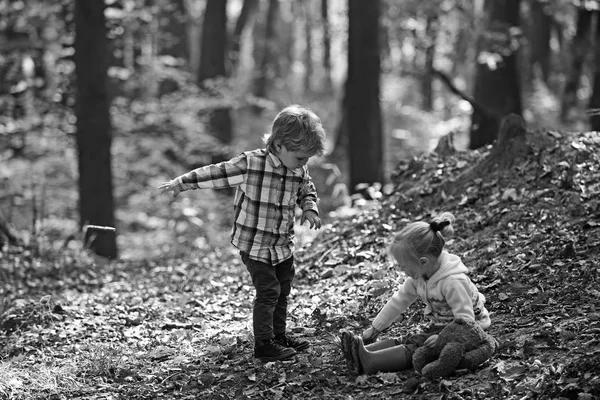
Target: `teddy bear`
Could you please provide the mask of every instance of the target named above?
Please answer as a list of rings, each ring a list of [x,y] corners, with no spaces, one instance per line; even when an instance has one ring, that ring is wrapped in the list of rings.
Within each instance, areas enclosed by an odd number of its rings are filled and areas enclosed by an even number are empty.
[[[492,336],[485,332],[477,322],[461,318],[457,318],[441,330],[434,347],[422,346],[415,350],[412,359],[415,370],[424,376],[430,378],[445,377],[450,375],[458,369],[474,369],[489,359],[497,348],[497,342]]]

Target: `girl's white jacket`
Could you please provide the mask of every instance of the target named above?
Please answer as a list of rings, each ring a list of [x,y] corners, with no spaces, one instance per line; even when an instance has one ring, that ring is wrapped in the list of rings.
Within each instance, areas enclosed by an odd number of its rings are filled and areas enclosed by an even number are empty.
[[[440,257],[441,265],[437,272],[427,280],[423,278],[416,279],[408,278],[381,310],[373,322],[373,327],[379,331],[386,329],[395,321],[401,317],[403,313],[419,296],[426,305],[424,312],[426,318],[430,319],[430,324],[442,327],[459,317],[477,321],[484,330],[489,327],[491,323],[489,313],[484,305],[485,299],[467,275],[469,271],[458,256],[443,251]]]

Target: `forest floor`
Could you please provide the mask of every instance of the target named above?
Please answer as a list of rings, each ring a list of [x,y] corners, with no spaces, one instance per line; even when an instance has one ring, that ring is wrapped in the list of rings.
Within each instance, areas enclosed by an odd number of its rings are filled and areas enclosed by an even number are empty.
[[[225,241],[219,246],[209,240],[222,226],[210,231],[199,219],[196,223],[207,239],[193,246],[183,221],[171,224],[149,218],[139,232],[176,238],[190,250],[108,262],[66,242],[64,246],[7,246],[0,255],[0,399],[358,399],[381,398],[438,399],[589,399],[600,398],[600,269],[598,265],[600,216],[600,134],[544,131],[530,133],[533,152],[528,158],[466,183],[457,195],[442,192],[442,187],[488,155],[487,151],[459,152],[442,158],[430,153],[399,165],[394,176],[394,190],[377,200],[366,201],[329,221],[314,240],[304,240],[297,252],[297,276],[290,305],[290,330],[312,342],[310,349],[287,362],[261,363],[252,357],[251,314],[253,291],[239,257]],[[493,322],[490,331],[500,344],[492,358],[476,371],[460,371],[445,379],[427,380],[411,370],[367,376],[349,375],[340,351],[339,335],[342,328],[361,333],[404,278],[386,255],[386,246],[393,233],[410,221],[429,218],[444,210],[456,215],[456,236],[446,244],[449,250],[461,256],[478,288],[486,295]],[[420,302],[410,307],[405,320],[381,335],[393,337],[416,331],[422,326]],[[178,200],[178,218],[196,221],[184,198]]]

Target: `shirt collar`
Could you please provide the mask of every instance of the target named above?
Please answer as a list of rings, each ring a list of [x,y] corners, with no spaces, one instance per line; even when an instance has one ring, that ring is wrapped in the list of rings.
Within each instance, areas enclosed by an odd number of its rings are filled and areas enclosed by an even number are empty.
[[[271,164],[274,168],[278,168],[285,167],[281,161],[276,155],[269,151],[267,151],[267,158]],[[293,170],[290,170],[293,174],[302,176],[302,172],[304,168],[305,167],[300,167]]]
[[[282,166],[282,162],[281,161],[276,155],[271,152],[268,152],[268,158],[270,162],[273,167],[278,167]]]

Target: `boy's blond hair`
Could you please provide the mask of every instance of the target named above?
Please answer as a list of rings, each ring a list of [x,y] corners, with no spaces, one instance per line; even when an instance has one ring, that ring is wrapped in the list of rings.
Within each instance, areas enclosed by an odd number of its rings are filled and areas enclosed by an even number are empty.
[[[305,107],[298,105],[290,105],[278,113],[272,124],[271,132],[265,136],[264,140],[268,151],[272,153],[276,153],[276,144],[285,146],[288,151],[300,151],[312,154],[324,155],[325,147],[325,143],[326,133],[322,125],[320,118],[311,110]]]

